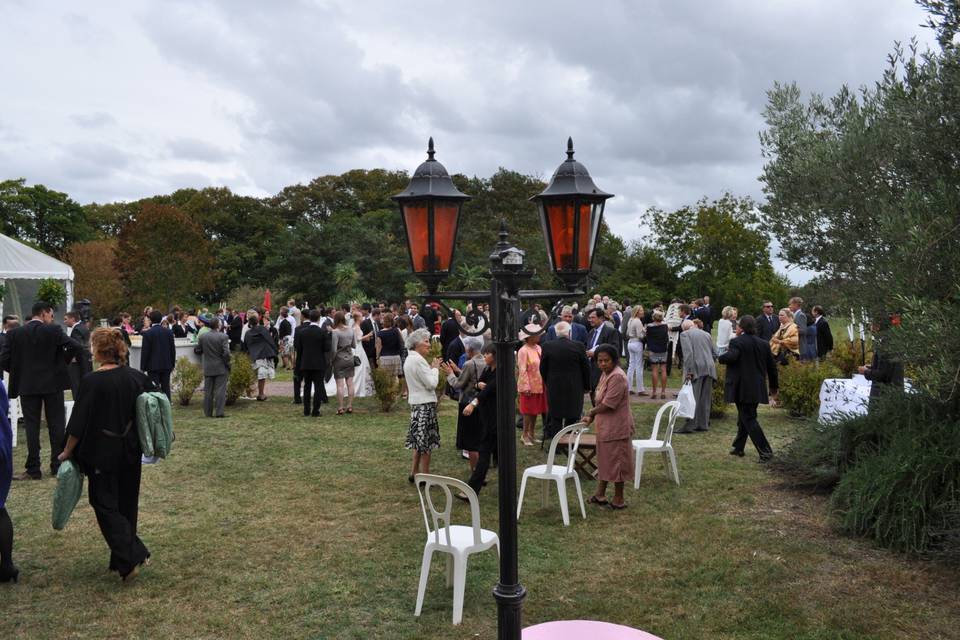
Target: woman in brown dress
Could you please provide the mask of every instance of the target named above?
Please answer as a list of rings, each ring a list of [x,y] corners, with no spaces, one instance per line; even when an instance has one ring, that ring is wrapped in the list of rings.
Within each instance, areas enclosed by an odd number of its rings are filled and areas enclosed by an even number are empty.
[[[634,420],[631,412],[627,377],[618,364],[619,355],[613,346],[604,344],[596,348],[597,365],[602,373],[595,392],[595,405],[583,419],[583,423],[595,423],[597,446],[598,472],[596,493],[590,497],[589,502],[619,510],[626,508],[623,495],[624,483],[634,478],[634,457],[632,447],[632,438],[634,434]],[[607,501],[606,492],[608,482],[614,483],[615,493],[612,500]]]

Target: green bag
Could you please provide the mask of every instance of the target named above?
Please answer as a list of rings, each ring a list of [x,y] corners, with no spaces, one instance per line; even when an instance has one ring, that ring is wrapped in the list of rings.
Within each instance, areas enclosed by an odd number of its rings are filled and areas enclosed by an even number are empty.
[[[143,455],[149,458],[165,458],[169,455],[174,439],[172,409],[168,398],[162,392],[144,392],[139,395],[136,402],[136,425]]]
[[[52,516],[52,525],[55,530],[62,530],[66,525],[68,520],[79,500],[83,490],[83,476],[77,464],[70,459],[61,464],[57,474],[57,482],[54,494]]]

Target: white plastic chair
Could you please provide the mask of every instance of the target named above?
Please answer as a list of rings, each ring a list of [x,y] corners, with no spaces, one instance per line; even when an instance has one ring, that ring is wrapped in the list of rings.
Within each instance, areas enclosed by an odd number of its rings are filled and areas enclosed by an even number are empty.
[[[415,480],[421,503],[427,534],[423,555],[416,605],[415,616],[420,617],[433,552],[437,551],[449,554],[447,561],[446,585],[453,588],[453,625],[461,624],[468,556],[495,547],[499,556],[499,540],[496,533],[481,528],[477,494],[469,485],[457,479],[431,474],[416,474]],[[450,520],[454,498],[452,491],[461,491],[468,497],[471,514],[471,526],[451,525]],[[444,507],[441,511],[436,508],[431,493],[432,487],[440,487],[444,496]]]
[[[523,473],[518,505],[517,518],[520,517],[527,480],[533,478],[545,481],[542,486],[542,506],[546,506],[551,481],[556,483],[564,526],[569,526],[569,515],[565,483],[571,477],[574,481],[577,495],[583,518],[587,517],[579,477],[574,467],[575,459],[581,436],[590,429],[585,423],[576,423],[560,430],[551,441],[546,464],[528,467]],[[569,446],[569,452],[566,465],[560,465],[555,463],[556,450],[560,441],[564,436],[568,436],[573,441]]]
[[[679,403],[675,401],[668,401],[661,406],[656,415],[652,432],[650,438],[633,440],[632,444],[635,455],[635,473],[634,488],[639,489],[642,470],[643,458],[645,453],[661,453],[669,476],[671,471],[677,486],[680,482],[676,459],[672,443],[672,437],[678,413]],[[662,439],[657,439],[663,414],[668,414],[666,429]]]

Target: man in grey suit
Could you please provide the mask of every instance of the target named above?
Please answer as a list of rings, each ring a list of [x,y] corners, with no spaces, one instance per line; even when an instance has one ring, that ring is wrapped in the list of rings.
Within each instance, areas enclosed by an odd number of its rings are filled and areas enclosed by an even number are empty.
[[[691,381],[696,402],[695,417],[688,419],[682,429],[675,430],[675,433],[689,433],[708,430],[712,398],[713,384],[717,377],[715,360],[717,356],[711,335],[699,328],[690,320],[683,320],[680,341],[684,356],[682,366],[685,379]]]
[[[805,343],[808,330],[808,324],[806,314],[802,311],[803,301],[801,297],[794,297],[789,300],[788,306],[790,310],[794,315],[794,319],[797,329],[801,359],[807,359],[807,352]]]
[[[204,377],[204,413],[206,417],[224,418],[227,384],[231,366],[229,337],[220,331],[220,322],[218,318],[214,318],[207,323],[210,330],[201,335],[198,342],[202,355],[202,365]]]

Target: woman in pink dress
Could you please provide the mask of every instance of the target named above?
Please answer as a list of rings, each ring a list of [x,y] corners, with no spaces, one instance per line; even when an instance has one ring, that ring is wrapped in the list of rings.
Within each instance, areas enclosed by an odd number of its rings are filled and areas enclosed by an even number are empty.
[[[598,468],[596,493],[589,498],[589,502],[619,510],[626,507],[623,495],[624,483],[634,478],[634,459],[631,441],[634,433],[634,421],[630,408],[628,381],[624,372],[618,365],[618,352],[612,345],[602,344],[595,351],[601,376],[596,389],[594,406],[582,420],[595,425]],[[612,500],[607,501],[606,490],[608,482],[614,483],[615,494]]]
[[[540,372],[541,348],[539,344],[539,335],[529,336],[522,331],[518,337],[525,342],[519,350],[517,356],[518,382],[517,388],[520,395],[520,412],[523,418],[523,424],[522,443],[527,446],[534,446],[537,417],[547,413],[546,395],[543,380]],[[528,332],[540,331],[541,327],[530,323],[524,329]]]

